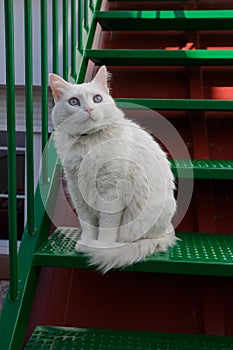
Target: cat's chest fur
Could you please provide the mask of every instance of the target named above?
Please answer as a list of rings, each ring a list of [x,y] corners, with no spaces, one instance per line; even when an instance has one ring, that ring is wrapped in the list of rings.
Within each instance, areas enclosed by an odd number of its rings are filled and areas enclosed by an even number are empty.
[[[121,145],[114,139],[103,133],[102,136],[89,135],[75,138],[65,134],[55,133],[54,140],[63,167],[65,171],[65,176],[68,182],[70,194],[73,198],[76,197],[80,202],[84,197],[86,203],[92,203],[94,207],[102,208],[102,198],[110,200],[114,200],[118,195],[116,191],[116,186],[120,178],[123,180],[128,177],[129,167],[127,162],[120,162],[118,157],[123,158],[127,148],[125,142]],[[118,147],[115,146],[117,142]]]
[[[78,182],[84,182],[83,187],[87,187],[88,192],[88,186],[92,183],[94,178],[98,177],[100,183],[110,177],[111,177],[111,182],[114,181],[113,175],[123,171],[122,164],[118,164],[118,161],[114,166],[114,172],[112,168],[113,163],[108,161],[117,157],[125,155],[126,149],[126,145],[121,145],[121,147],[117,141],[119,147],[116,147],[116,142],[109,137],[110,136],[103,133],[100,135],[89,135],[74,137],[61,133],[55,133],[54,139],[57,150],[66,174],[68,175],[69,179],[78,180]],[[120,167],[119,171],[116,170]]]
[[[80,165],[85,157],[85,156],[90,150],[90,146],[86,140],[85,141],[86,136],[81,136],[76,138],[68,135],[66,134],[59,133],[55,133],[54,139],[57,150],[63,166],[67,172],[75,174],[79,169]]]

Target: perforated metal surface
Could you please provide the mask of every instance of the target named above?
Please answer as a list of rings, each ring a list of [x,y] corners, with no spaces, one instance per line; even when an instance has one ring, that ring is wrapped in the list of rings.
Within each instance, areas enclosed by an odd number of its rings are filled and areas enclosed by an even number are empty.
[[[155,254],[141,262],[128,267],[126,270],[176,273],[200,274],[233,276],[233,235],[208,234],[190,233],[179,233],[176,235],[182,239],[174,247],[170,249],[165,253]],[[56,230],[35,254],[38,265],[45,266],[74,267],[85,268],[89,267],[87,258],[82,254],[75,253],[75,244],[80,235],[80,230],[76,228],[61,227]]]
[[[179,159],[175,159],[171,161],[172,169],[175,175],[181,178],[188,178],[194,175],[194,178],[207,179],[233,179],[233,161],[229,160],[193,160]],[[191,168],[193,171],[193,175],[190,171]]]
[[[65,227],[60,227],[51,235],[42,247],[41,246],[40,252],[55,254],[64,254],[66,255],[75,254],[74,250],[76,241],[80,238],[81,234],[81,228]]]
[[[78,350],[95,350],[93,349],[106,350],[110,349],[123,350],[177,350],[229,350],[233,350],[233,337],[223,337],[196,335],[178,334],[167,333],[165,334],[160,333],[128,331],[115,331],[96,329],[81,329],[58,327],[44,327],[38,326],[35,330],[25,349],[30,350]]]
[[[194,234],[190,233],[186,235],[182,235],[182,242],[170,250],[170,255],[171,259],[183,259],[195,261],[214,262],[233,262],[233,236],[220,235],[210,234]]]

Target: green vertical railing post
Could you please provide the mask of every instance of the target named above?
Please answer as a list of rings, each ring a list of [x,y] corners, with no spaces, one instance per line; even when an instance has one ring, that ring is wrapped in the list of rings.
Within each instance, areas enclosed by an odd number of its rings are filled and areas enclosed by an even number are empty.
[[[66,80],[68,80],[68,2],[67,0],[63,0],[63,78]]]
[[[58,40],[58,2],[57,0],[53,0],[52,5],[52,39],[53,57],[53,68],[52,68],[54,73],[58,74],[59,70],[59,59]]]
[[[82,0],[78,0],[78,49],[81,54],[83,53],[83,21],[83,2]]]
[[[48,46],[47,35],[48,31],[47,26],[48,28],[47,20],[48,22],[47,7],[47,0],[41,0],[41,87],[42,119],[42,150],[43,154],[42,161],[42,182],[45,183],[48,181],[48,163],[46,147],[48,140]]]
[[[17,251],[17,213],[16,190],[16,138],[15,115],[15,80],[14,47],[14,23],[13,0],[5,0],[4,6],[5,18],[5,44],[6,48],[5,52],[6,56],[6,92],[7,114],[8,147],[8,210],[9,244],[10,266],[10,298],[13,302],[17,298],[18,290],[18,274]]]
[[[76,63],[77,65],[76,59],[77,55],[76,48],[76,12],[77,8],[76,7],[76,0],[71,0],[71,75],[75,81],[77,76],[76,71],[77,70]]]
[[[88,1],[86,1],[88,0],[84,1],[84,27],[87,32],[89,30],[88,17]]]
[[[94,7],[93,0],[89,0],[89,6],[92,12],[93,10],[94,12]]]
[[[25,31],[25,85],[26,113],[26,144],[27,184],[27,233],[31,236],[34,232],[34,157],[33,134],[33,73],[32,50],[32,5],[31,0],[24,0],[24,9]]]

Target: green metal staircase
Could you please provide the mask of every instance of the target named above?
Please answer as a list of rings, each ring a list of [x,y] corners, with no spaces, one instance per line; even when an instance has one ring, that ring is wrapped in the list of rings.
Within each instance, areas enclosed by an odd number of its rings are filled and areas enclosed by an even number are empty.
[[[100,11],[102,1],[98,0],[94,4],[92,0],[88,9],[79,19],[81,27],[86,27],[85,32],[80,28],[77,61],[73,70],[77,82],[83,82],[87,66],[90,61],[96,65],[119,66],[202,66],[216,66],[232,65],[233,50],[153,50],[91,49],[97,24],[105,31],[123,30],[127,31],[180,30],[184,31],[203,30],[233,30],[233,10],[195,10],[105,11]],[[44,209],[44,205],[50,206],[55,200],[60,180],[61,170],[52,141],[47,151],[48,162],[47,175],[51,182],[41,180],[35,196],[35,232],[32,236],[25,233],[19,252],[18,293],[14,300],[6,300],[0,323],[1,342],[0,349],[6,350],[22,348],[40,269],[42,267],[57,267],[89,269],[85,256],[74,251],[75,243],[80,234],[79,228],[59,227],[49,237],[50,222]],[[188,334],[162,333],[135,331],[125,331],[45,326],[38,325],[26,345],[27,350],[44,349],[87,349],[107,349],[158,350],[193,349],[228,350],[233,349],[233,337]],[[126,271],[141,271],[145,272],[219,276],[233,276],[233,234],[183,233],[176,233],[182,239],[166,253],[158,254],[127,268]],[[227,100],[163,99],[143,98],[115,98],[119,106],[128,102],[159,110],[229,111],[233,109],[233,101]],[[203,160],[193,159],[191,162],[185,159],[170,160],[175,177],[189,178],[191,168],[195,179],[233,180],[233,160]]]

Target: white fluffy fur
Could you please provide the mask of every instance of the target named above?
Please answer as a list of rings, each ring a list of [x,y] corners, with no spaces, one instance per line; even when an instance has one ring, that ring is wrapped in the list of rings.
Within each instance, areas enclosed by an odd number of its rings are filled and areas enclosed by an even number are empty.
[[[86,253],[89,257],[92,264],[98,265],[101,270],[105,272],[112,268],[118,267],[122,268],[145,258],[156,252],[163,252],[176,243],[175,233],[171,221],[176,209],[176,203],[174,197],[174,179],[166,155],[149,134],[134,122],[125,118],[123,112],[117,108],[109,93],[107,83],[107,72],[105,67],[101,67],[96,76],[92,82],[78,85],[68,83],[55,74],[50,74],[50,82],[54,98],[56,103],[53,109],[52,118],[55,130],[54,137],[56,147],[65,171],[70,196],[79,216],[82,231],[81,240],[76,243],[76,251]],[[68,101],[73,97],[78,98],[80,105],[71,106]],[[92,98],[96,95],[100,95],[103,101],[96,103]]]

